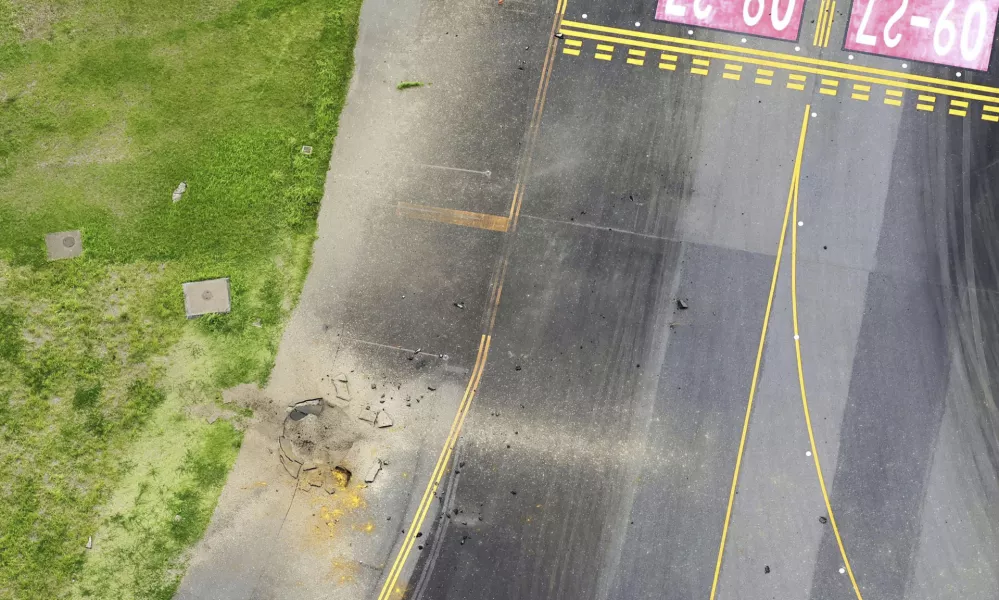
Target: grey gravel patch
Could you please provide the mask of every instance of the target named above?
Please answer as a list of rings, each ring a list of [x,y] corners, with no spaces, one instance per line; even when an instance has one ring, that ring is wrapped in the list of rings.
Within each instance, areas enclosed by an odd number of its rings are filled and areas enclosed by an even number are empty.
[[[82,241],[82,236],[79,230],[51,233],[46,235],[45,240],[49,261],[61,260],[73,258],[81,255],[83,250]]]
[[[221,313],[229,313],[231,309],[230,298],[230,288],[229,277],[216,279],[183,283],[186,315],[190,318],[206,314]]]

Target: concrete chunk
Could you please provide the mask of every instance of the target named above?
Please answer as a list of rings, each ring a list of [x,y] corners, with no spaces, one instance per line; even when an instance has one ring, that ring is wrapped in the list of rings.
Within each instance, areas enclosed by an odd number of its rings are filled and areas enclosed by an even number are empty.
[[[386,411],[383,410],[378,413],[374,423],[376,427],[380,428],[384,428],[391,427],[394,423],[393,419],[389,415]]]
[[[374,424],[376,421],[377,417],[376,413],[368,408],[365,408],[359,416],[359,419],[366,422]]]
[[[375,479],[380,471],[382,467],[382,463],[380,459],[375,459],[368,468],[365,472],[364,481],[367,483],[372,483]]]
[[[343,381],[334,381],[334,387],[336,391],[336,396],[337,398],[346,402],[350,402],[351,400],[350,389],[349,391],[348,383]]]

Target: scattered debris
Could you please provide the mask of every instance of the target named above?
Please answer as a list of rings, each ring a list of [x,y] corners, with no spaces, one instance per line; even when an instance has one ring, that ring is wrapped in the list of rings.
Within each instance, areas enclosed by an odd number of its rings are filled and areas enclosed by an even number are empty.
[[[460,309],[465,309],[465,304],[463,300],[460,300],[453,303],[454,306]]]
[[[258,328],[262,328],[262,323],[260,318],[254,320],[251,324],[254,327]]]
[[[365,473],[364,479],[365,483],[372,483],[375,479],[382,468],[382,464],[381,460],[376,458],[370,465]]]
[[[82,236],[79,230],[46,234],[45,241],[49,261],[61,260],[74,258],[82,254]]]
[[[373,424],[376,422],[377,414],[369,408],[365,408],[359,416],[360,420]]]
[[[181,200],[182,196],[187,190],[187,183],[182,181],[173,192],[172,197],[172,201],[175,203]]]
[[[434,386],[427,386],[427,389],[430,391],[436,391],[437,388]]]
[[[685,310],[689,308],[688,302],[684,299],[680,299],[678,298],[676,302],[677,306],[678,309]]]
[[[515,371],[521,371],[522,369],[523,368],[519,365],[516,365],[515,367]]]
[[[765,565],[764,572],[765,574],[769,574],[771,571],[769,565]]]
[[[377,415],[375,420],[374,425],[379,428],[384,428],[391,427],[394,423],[393,419],[390,416],[386,411],[382,410]]]
[[[820,523],[825,524],[829,521],[828,520],[827,517],[823,516],[819,516],[818,519]]]
[[[313,147],[308,145],[303,145],[301,151],[302,155],[310,156],[313,152]]]
[[[563,39],[564,36],[563,33],[559,32],[558,31],[555,35],[555,37],[559,39]]]
[[[87,542],[85,546],[86,549],[92,549],[93,545],[93,541],[92,536],[89,536]]]
[[[347,383],[348,379],[346,374],[341,372],[340,374],[336,376],[335,381],[343,383]]]

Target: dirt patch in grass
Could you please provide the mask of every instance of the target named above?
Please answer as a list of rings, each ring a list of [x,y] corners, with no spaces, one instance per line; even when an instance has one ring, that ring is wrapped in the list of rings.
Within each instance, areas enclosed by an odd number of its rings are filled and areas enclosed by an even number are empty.
[[[170,598],[183,571],[185,551],[203,532],[239,446],[240,415],[208,420],[200,408],[219,401],[219,390],[243,382],[267,380],[283,326],[308,270],[325,173],[352,68],[360,0],[98,0],[91,2],[0,0],[0,309],[0,599],[99,598]],[[184,318],[181,282],[224,276],[231,278],[233,312],[189,321]],[[70,261],[46,263],[44,233],[75,229],[83,231],[84,256]],[[189,184],[182,201],[173,204],[170,194],[181,180]],[[311,157],[299,153],[302,145],[314,147]]]

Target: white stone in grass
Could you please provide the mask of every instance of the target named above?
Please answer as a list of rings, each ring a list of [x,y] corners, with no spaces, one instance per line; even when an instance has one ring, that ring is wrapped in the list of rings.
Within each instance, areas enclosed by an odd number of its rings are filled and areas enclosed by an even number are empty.
[[[187,183],[182,181],[177,187],[174,191],[172,195],[172,201],[175,203],[179,201],[187,189]]]

